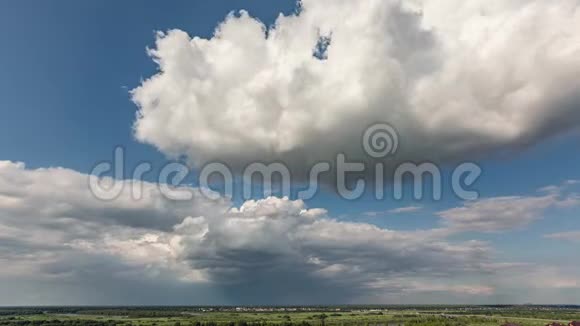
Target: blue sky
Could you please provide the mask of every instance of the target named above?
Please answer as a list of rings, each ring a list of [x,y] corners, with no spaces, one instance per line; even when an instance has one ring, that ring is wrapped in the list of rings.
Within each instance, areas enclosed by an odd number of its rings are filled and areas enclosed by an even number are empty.
[[[1,132],[0,142],[4,159],[25,162],[30,167],[61,166],[88,173],[97,162],[111,159],[114,147],[120,145],[126,148],[129,165],[142,161],[151,161],[160,167],[168,158],[151,146],[135,141],[132,130],[137,107],[131,102],[129,91],[158,69],[146,53],[146,48],[153,45],[155,32],[178,28],[201,37],[211,37],[216,26],[229,12],[244,9],[266,24],[271,24],[279,13],[292,13],[296,7],[294,1],[279,1],[276,5],[237,1],[218,1],[203,5],[180,0],[170,7],[156,8],[154,3],[143,6],[131,1],[115,4],[106,1],[78,3],[71,1],[48,2],[40,4],[23,1],[3,4],[1,24],[4,44],[1,85],[3,90]],[[531,147],[504,154],[486,154],[476,159],[484,168],[484,174],[477,183],[477,190],[485,197],[532,193],[544,186],[580,177],[577,165],[580,159],[580,152],[576,150],[577,134],[566,134]],[[366,201],[361,205],[348,201],[337,206],[352,213],[371,205],[375,207],[390,207],[394,203]],[[328,199],[321,198],[321,203],[340,199],[330,195]],[[107,17],[107,23],[102,22],[101,17]]]
[[[192,102],[171,106],[167,104],[187,98],[187,92],[173,97],[174,82],[188,77],[188,61],[172,53],[173,43],[159,44],[159,39],[180,42],[179,35],[170,33],[156,40],[156,32],[178,29],[192,37],[211,39],[216,28],[228,13],[242,9],[267,26],[272,26],[279,14],[291,15],[298,10],[294,1],[250,2],[249,1],[211,1],[211,2],[172,1],[170,4],[140,1],[5,1],[0,3],[0,40],[3,44],[0,56],[0,88],[3,96],[0,98],[0,160],[26,163],[25,170],[16,170],[19,176],[13,185],[6,181],[7,186],[16,186],[36,169],[57,167],[87,175],[98,162],[111,160],[114,147],[123,146],[126,149],[127,166],[132,167],[143,161],[152,162],[155,171],[176,157],[173,148],[179,148],[182,152],[176,153],[184,159],[232,160],[232,164],[245,163],[247,158],[230,149],[224,139],[237,138],[236,134],[224,134],[211,144],[193,140],[191,143],[182,143],[178,132],[195,133],[182,127],[190,121],[192,130],[196,128],[211,135],[211,124],[225,120],[201,117],[204,112],[217,112],[220,108],[200,105],[199,111],[191,111],[192,120],[171,125],[171,116]],[[537,71],[529,74],[522,72],[522,78],[544,74],[551,83],[528,79],[530,85],[541,88],[537,93],[546,97],[528,104],[529,107],[501,106],[509,100],[495,102],[496,94],[502,90],[489,90],[489,108],[482,104],[481,112],[474,112],[462,118],[460,113],[450,118],[442,108],[440,119],[436,112],[426,118],[406,117],[406,112],[420,112],[421,107],[406,106],[412,100],[396,102],[407,95],[394,94],[384,85],[391,85],[368,72],[358,75],[358,83],[345,84],[384,87],[385,99],[368,88],[369,98],[386,104],[387,99],[399,110],[397,105],[403,107],[402,111],[385,112],[387,117],[394,117],[394,126],[401,129],[402,146],[411,161],[437,161],[448,175],[457,162],[473,161],[482,167],[483,174],[472,188],[479,192],[481,201],[492,200],[490,206],[496,207],[493,200],[498,197],[518,196],[525,198],[540,198],[547,194],[538,190],[547,186],[559,187],[554,197],[545,200],[554,200],[544,206],[530,208],[534,217],[524,223],[515,222],[516,227],[488,230],[462,229],[461,231],[453,231],[444,237],[434,239],[434,244],[441,241],[461,247],[463,242],[485,242],[495,254],[486,264],[496,264],[492,269],[504,277],[505,281],[496,286],[490,285],[486,276],[465,273],[457,277],[468,285],[459,285],[448,279],[441,280],[429,275],[415,275],[416,279],[408,279],[406,275],[386,273],[379,279],[390,286],[393,283],[414,284],[409,293],[422,293],[417,284],[438,283],[436,287],[423,286],[429,294],[394,296],[396,299],[369,291],[367,294],[352,290],[342,279],[335,284],[335,279],[328,280],[337,293],[354,294],[361,300],[400,303],[443,298],[443,301],[459,302],[467,300],[474,303],[541,302],[543,297],[550,303],[558,302],[559,298],[580,304],[580,296],[572,294],[580,288],[580,265],[573,261],[577,250],[578,241],[567,241],[563,233],[580,231],[579,205],[563,203],[566,199],[574,199],[580,187],[574,183],[564,187],[566,180],[580,180],[580,153],[577,149],[580,103],[574,102],[577,97],[554,91],[550,85],[566,85],[571,94],[578,94],[576,84],[568,82],[566,74],[546,74],[541,71],[560,71],[567,67],[572,75],[580,70],[578,63],[565,55],[568,53],[577,53],[572,41],[579,38],[577,30],[570,30],[570,52],[562,50],[562,57],[554,62],[538,63]],[[470,206],[453,195],[447,178],[444,178],[444,198],[441,201],[411,199],[396,201],[389,197],[378,201],[368,194],[354,201],[342,199],[332,189],[325,189],[307,201],[304,208],[325,208],[329,213],[321,218],[335,221],[335,228],[343,227],[342,222],[353,223],[354,227],[376,225],[380,230],[393,230],[397,232],[433,231],[446,226],[442,216],[452,209]],[[351,148],[352,134],[349,133],[349,119],[356,125],[380,115],[382,109],[371,109],[367,117],[356,115],[342,118],[338,99],[347,91],[333,91],[332,96],[314,95],[336,106],[336,111],[329,109],[329,115],[314,115],[321,102],[309,104],[308,90],[297,90],[280,82],[283,78],[257,82],[275,85],[269,91],[287,91],[303,101],[306,114],[311,114],[306,125],[320,125],[320,116],[338,117],[334,129],[313,130],[293,123],[281,126],[304,136],[280,136],[280,139],[263,146],[263,148],[277,148],[273,153],[263,150],[259,142],[248,142],[239,146],[241,152],[245,150],[260,161],[285,161],[288,155],[298,155],[298,161],[327,154],[325,150]],[[424,49],[437,34],[428,34],[438,28],[445,30],[439,18],[446,15],[425,4],[425,24],[431,24],[432,30],[421,30],[404,8],[359,8],[361,17],[380,9],[393,15],[401,13],[402,18],[391,18],[402,31],[407,28],[419,37],[400,40],[397,29],[385,31],[386,36],[370,40],[371,44],[387,43],[427,56],[431,51],[443,53],[421,59],[438,67],[440,62],[447,60],[450,64],[439,67],[451,67],[459,59],[444,46]],[[328,28],[332,37],[327,64],[332,68],[324,72],[319,82],[308,86],[314,93],[324,94],[329,91],[321,86],[327,79],[335,82],[334,87],[342,87],[338,66],[356,69],[347,65],[348,60],[332,66],[335,58],[364,58],[367,63],[377,58],[358,53],[354,45],[348,54],[348,46],[340,46],[351,34],[337,26],[337,22],[322,15],[323,10],[307,0],[304,12],[297,16],[305,19],[287,27],[291,33],[301,34],[300,27],[312,23],[304,16],[321,24],[315,26],[318,34],[324,36]],[[117,284],[108,278],[93,279],[94,275],[85,275],[75,269],[75,261],[65,264],[70,270],[63,273],[83,285],[67,287],[61,284],[53,297],[47,294],[55,288],[42,286],[46,279],[31,272],[30,278],[39,285],[26,290],[26,294],[12,302],[0,295],[0,304],[23,303],[66,303],[66,294],[75,293],[74,297],[88,304],[108,302],[115,291],[105,292],[100,301],[88,301],[82,292],[101,282]],[[236,276],[210,274],[198,278],[210,282],[193,282],[197,290],[214,293],[208,297],[211,303],[258,302],[261,294],[273,302],[299,302],[308,293],[307,289],[282,297],[258,288],[254,294],[244,296],[253,283],[243,281],[233,288],[220,284],[224,277],[237,277],[243,280],[253,270],[242,270]],[[163,295],[177,298],[170,303],[203,303],[202,295],[179,294],[180,283],[174,280],[185,278],[182,263],[187,265],[187,261],[175,263],[178,268],[159,267],[152,286],[143,291],[149,293],[162,293],[158,298],[155,294],[147,294],[151,299],[139,301],[138,296],[125,295],[119,303],[165,303]],[[231,18],[229,32],[224,32],[223,38],[241,47],[215,59],[215,72],[221,67],[253,67],[251,48],[242,46],[246,42],[254,42],[252,31],[238,32],[251,25],[251,20]],[[504,75],[511,63],[493,62],[493,59],[501,58],[503,48],[490,47],[491,59],[483,57],[481,65],[490,68],[479,72],[481,80],[474,82],[458,79],[449,84],[457,86],[457,93],[461,93],[459,85],[473,85],[472,92],[485,97],[486,91],[494,87],[493,78]],[[499,264],[528,264],[535,267],[523,267],[532,270],[530,278],[536,277],[547,285],[531,290],[524,285],[514,285],[522,296],[508,296],[504,285],[510,282],[510,276],[519,270],[500,270]],[[136,258],[117,257],[113,249],[86,253],[87,257],[98,257],[108,263],[112,261],[110,270],[123,271],[135,276],[135,283],[148,282],[150,275],[140,275]],[[159,49],[160,58],[179,67],[165,73],[161,91],[146,80],[159,73],[159,65],[147,54],[147,48]],[[574,26],[574,20],[567,16],[562,18],[561,26],[547,19],[537,24],[546,24],[546,33],[537,36],[538,44],[543,44],[541,38],[551,38],[553,33]],[[301,49],[288,42],[278,54],[263,58],[266,70],[293,59],[279,59]],[[476,206],[469,213],[500,224],[508,219],[518,219],[508,215],[503,221],[501,213],[485,206],[480,212]],[[422,69],[438,69],[440,68],[415,68],[424,66],[414,61],[408,62],[395,56],[400,61],[400,70],[408,72],[405,78],[412,85],[415,73],[422,73]],[[236,94],[223,79],[208,77],[207,82],[226,85],[212,93],[216,97]],[[44,214],[32,199],[38,199],[36,192],[25,195],[30,197],[25,210],[29,216]],[[276,133],[265,121],[248,119],[247,130],[263,130]],[[163,120],[153,113],[148,100],[156,97],[160,104],[158,110],[169,116],[169,120]],[[499,122],[491,127],[496,115],[484,115],[497,109],[504,121],[512,121],[504,126]],[[64,201],[77,212],[76,203],[56,196],[41,197],[48,201]],[[265,284],[274,283],[285,275],[263,274]],[[470,218],[453,211],[448,219],[454,221],[456,229],[462,222],[455,219]],[[575,3],[570,0],[554,1],[553,6],[559,10]],[[439,103],[443,109],[448,103],[434,96],[425,95],[429,103]],[[559,49],[544,49],[533,41],[529,46],[540,54]],[[14,217],[10,213],[1,214],[6,228],[17,228],[8,222]],[[6,242],[5,251],[8,252],[3,260],[11,261],[11,255],[18,252]],[[288,139],[296,152],[277,150]],[[207,273],[194,258],[191,267],[197,273]],[[1,276],[17,285],[31,280],[15,279],[13,275]],[[329,14],[338,16],[349,8],[329,8]],[[455,95],[444,96],[449,89],[433,88],[442,98],[455,98]],[[503,8],[508,16],[515,15],[524,8]],[[506,210],[515,210],[525,203],[507,202]],[[395,213],[393,210],[413,206],[418,208],[405,213]],[[416,133],[413,127],[424,123],[426,134]],[[229,206],[243,206],[244,199],[236,197]],[[528,59],[525,51],[513,53],[522,62]],[[343,266],[347,258],[337,258],[337,263],[327,267]],[[247,99],[258,102],[270,95],[250,95],[256,97]],[[3,234],[0,227],[0,239],[12,239],[13,234]],[[130,91],[139,87],[142,91],[133,99]],[[135,125],[137,111],[140,109],[144,117]],[[413,143],[414,140],[428,135],[429,141]],[[307,283],[313,279],[297,277],[294,281]],[[132,230],[135,237],[143,236],[144,230]],[[516,136],[508,133],[510,127],[521,132]],[[529,123],[525,118],[512,118],[523,112],[522,116],[531,116]],[[88,239],[68,239],[74,245]],[[473,75],[462,71],[456,74],[462,78]],[[78,214],[87,214],[87,206],[78,209]],[[160,239],[172,235],[152,232]],[[49,237],[49,232],[38,229],[39,235]],[[155,181],[153,172],[146,177],[146,181]],[[467,22],[470,13],[466,8],[463,16]],[[149,261],[146,264],[150,270],[157,263]],[[453,262],[458,265],[471,265],[473,262]],[[207,130],[197,127],[197,123],[208,125]],[[544,279],[563,281],[554,285]],[[299,171],[301,167],[290,163],[292,169]],[[505,38],[516,37],[504,30]],[[416,93],[415,98],[423,99],[424,93]],[[189,255],[203,255],[195,249]],[[472,287],[474,289],[463,294],[462,289]],[[447,85],[441,80],[432,85]],[[92,247],[107,247],[103,244],[93,244]],[[368,271],[367,275],[379,273],[382,271]],[[446,44],[447,38],[434,43]],[[523,32],[528,21],[521,22]],[[468,103],[457,97],[457,103]],[[181,219],[194,215],[184,213]],[[366,84],[365,77],[375,82]],[[314,135],[324,134],[324,140]],[[284,68],[276,72],[284,75]],[[223,149],[222,153],[210,145]],[[444,141],[448,136],[455,141]],[[467,121],[471,115],[475,122]],[[520,67],[523,72],[530,67]],[[439,121],[449,121],[447,126]],[[563,16],[569,10],[561,10]],[[320,296],[320,302],[328,299]],[[484,1],[477,5],[485,7]],[[568,107],[560,103],[571,103]],[[237,247],[244,254],[251,255]],[[419,45],[412,43],[418,39]],[[224,111],[224,116],[232,111]]]
[[[135,143],[131,129],[135,116],[136,109],[127,92],[138,85],[140,81],[156,71],[156,66],[146,54],[146,47],[153,45],[155,32],[178,28],[185,29],[193,34],[207,37],[212,35],[216,25],[231,11],[246,8],[266,22],[270,22],[281,12],[292,12],[296,5],[291,1],[279,2],[277,7],[240,2],[218,1],[207,4],[179,1],[169,8],[152,2],[145,6],[136,0],[119,3],[113,1],[78,3],[71,1],[48,2],[40,4],[30,1],[2,3],[2,40],[6,45],[3,53],[1,86],[4,90],[2,102],[2,145],[4,157],[24,161],[33,166],[64,166],[88,172],[96,162],[111,156],[115,145],[126,145],[132,159],[163,161],[165,156],[157,154],[151,147]]]

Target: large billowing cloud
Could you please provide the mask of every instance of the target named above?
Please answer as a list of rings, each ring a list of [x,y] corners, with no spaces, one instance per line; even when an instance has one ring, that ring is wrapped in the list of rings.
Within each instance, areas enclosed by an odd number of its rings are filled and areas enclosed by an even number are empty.
[[[226,303],[266,303],[375,302],[436,302],[442,298],[449,302],[482,302],[496,294],[499,275],[505,277],[519,264],[497,262],[489,243],[472,240],[451,240],[450,236],[462,231],[456,227],[410,231],[397,231],[365,223],[336,221],[323,209],[306,207],[305,202],[273,197],[247,201],[238,206],[225,199],[209,200],[196,195],[192,201],[178,202],[165,199],[158,185],[134,180],[121,181],[126,187],[116,199],[104,202],[96,198],[88,189],[89,176],[64,168],[26,169],[22,163],[0,162],[0,263],[4,266],[0,272],[0,293],[11,293],[10,297],[0,296],[0,304],[89,303],[93,304]],[[146,189],[140,199],[131,198],[132,186]],[[558,285],[558,289],[577,287],[577,283],[566,282]],[[476,214],[486,202],[467,207]],[[555,189],[552,194],[538,201],[554,201]],[[99,296],[86,296],[98,287]],[[528,209],[542,209],[545,205],[534,205]],[[574,278],[574,270],[569,270],[567,278]],[[563,196],[558,202],[568,203]]]
[[[400,136],[398,159],[444,161],[473,158],[473,154],[518,149],[557,134],[577,129],[580,124],[580,7],[578,0],[483,0],[469,1],[451,0],[363,1],[303,0],[298,14],[279,17],[273,26],[265,26],[245,12],[228,16],[210,40],[192,36],[178,29],[159,34],[155,46],[150,52],[160,71],[133,90],[133,99],[140,109],[134,128],[137,139],[154,145],[169,155],[186,155],[197,165],[217,159],[239,167],[252,160],[267,161],[282,160],[297,171],[318,160],[332,160],[339,151],[354,159],[367,159],[360,146],[361,134],[368,125],[381,121],[393,124]]]
[[[463,289],[469,294],[472,284],[451,284],[465,276],[493,273],[494,267],[490,249],[485,243],[474,241],[451,242],[434,230],[411,232],[394,231],[363,223],[339,222],[329,217],[324,209],[308,209],[302,201],[271,197],[256,201],[248,201],[237,207],[226,200],[211,201],[201,198],[186,202],[176,202],[165,199],[156,185],[138,181],[123,181],[128,187],[118,198],[106,202],[96,199],[87,186],[89,176],[68,169],[56,168],[30,170],[20,163],[0,162],[0,261],[5,266],[0,273],[1,284],[6,289],[11,284],[33,280],[41,289],[47,284],[69,283],[61,289],[68,292],[75,281],[87,288],[101,283],[104,291],[123,282],[141,284],[149,282],[158,288],[163,283],[173,290],[179,283],[186,287],[194,285],[211,287],[235,302],[346,302],[375,293],[400,293],[406,289],[404,284],[395,285],[386,281],[395,277],[408,279],[413,293],[419,290],[418,283],[429,288],[428,280],[438,279],[436,288],[449,288],[452,295]],[[130,184],[146,188],[147,195],[138,200],[129,198]]]

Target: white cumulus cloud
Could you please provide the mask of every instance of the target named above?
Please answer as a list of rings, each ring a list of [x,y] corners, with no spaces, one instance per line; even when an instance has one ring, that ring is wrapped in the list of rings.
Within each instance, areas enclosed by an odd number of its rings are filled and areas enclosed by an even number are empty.
[[[187,155],[197,166],[215,159],[240,168],[250,161],[284,161],[297,171],[316,161],[333,159],[339,151],[354,159],[367,159],[359,144],[365,127],[378,121],[391,123],[401,136],[397,159],[449,161],[497,150],[515,150],[560,133],[577,129],[580,121],[580,5],[577,0],[478,0],[466,2],[458,0],[356,1],[303,0],[298,14],[280,15],[273,26],[265,26],[246,12],[230,15],[217,27],[214,37],[206,39],[176,29],[160,33],[150,53],[160,70],[131,92],[139,111],[134,127],[137,140],[152,144],[169,155]]]

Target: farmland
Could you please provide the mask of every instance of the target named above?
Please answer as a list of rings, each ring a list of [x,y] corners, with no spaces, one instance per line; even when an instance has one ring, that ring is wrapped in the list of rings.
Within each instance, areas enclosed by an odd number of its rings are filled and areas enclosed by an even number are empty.
[[[545,325],[551,322],[558,322],[565,325],[574,320],[580,320],[580,307],[570,306],[357,306],[283,307],[197,307],[186,306],[182,307],[12,307],[0,308],[0,325],[159,325],[232,326],[290,326],[294,325],[305,326],[359,325],[368,326],[431,325],[443,326],[478,325],[484,326],[501,325],[509,323],[524,326],[536,326]]]

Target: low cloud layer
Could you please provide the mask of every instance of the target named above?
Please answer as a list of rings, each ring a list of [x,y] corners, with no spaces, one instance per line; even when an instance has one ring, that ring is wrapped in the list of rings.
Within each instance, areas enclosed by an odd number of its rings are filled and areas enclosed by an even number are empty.
[[[580,31],[580,6],[576,0],[543,1],[497,0],[460,1],[456,0],[359,1],[303,0],[298,14],[280,17],[269,28],[245,12],[228,16],[217,28],[214,36],[207,40],[177,29],[159,33],[151,54],[160,71],[132,91],[133,101],[140,107],[134,130],[138,140],[152,144],[168,155],[185,155],[198,165],[217,159],[239,168],[251,161],[283,161],[297,172],[315,162],[333,160],[338,152],[344,152],[352,159],[367,160],[359,143],[365,127],[377,122],[388,122],[398,130],[400,141],[397,159],[445,162],[461,159],[472,159],[489,152],[517,150],[555,135],[577,129],[580,124]]]
[[[368,298],[380,302],[416,300],[418,294],[434,294],[451,302],[493,296],[496,290],[494,277],[505,274],[513,265],[496,262],[491,244],[474,240],[452,241],[447,237],[458,230],[438,229],[398,231],[363,223],[337,221],[321,208],[307,208],[303,202],[274,197],[248,201],[238,206],[224,199],[213,201],[200,197],[188,202],[177,202],[164,199],[156,185],[139,181],[123,180],[127,188],[117,199],[105,203],[93,197],[87,186],[89,176],[68,169],[56,168],[29,170],[22,163],[0,162],[0,262],[4,267],[0,273],[0,293],[20,284],[21,293],[14,297],[0,299],[4,303],[72,303],[65,298],[76,298],[95,287],[102,289],[102,298],[75,301],[95,304],[107,302],[107,296],[114,296],[124,303],[186,303],[197,302],[240,303],[332,303],[359,302]],[[129,185],[144,187],[146,195],[138,200],[131,199]],[[155,293],[158,302],[143,300],[142,293]],[[26,291],[25,283],[34,284],[35,292]],[[31,293],[41,293],[32,299]]]
[[[171,280],[183,284],[208,284],[228,297],[263,303],[273,300],[288,302],[344,302],[376,290],[377,281],[396,275],[449,278],[464,274],[479,273],[490,260],[488,246],[479,242],[450,243],[438,237],[427,238],[421,233],[391,231],[368,224],[339,222],[329,217],[324,209],[307,209],[304,202],[272,197],[256,201],[247,201],[237,208],[227,200],[211,201],[200,196],[186,202],[176,202],[165,199],[154,184],[127,180],[123,192],[115,200],[104,202],[95,198],[87,187],[89,176],[61,168],[29,170],[21,163],[1,162],[0,170],[0,240],[3,244],[0,259],[9,267],[2,270],[0,277],[66,278],[85,277],[89,283],[108,274],[110,278],[152,279],[156,282]],[[143,187],[145,196],[138,200],[130,198],[132,187]],[[98,275],[90,272],[97,265]]]

